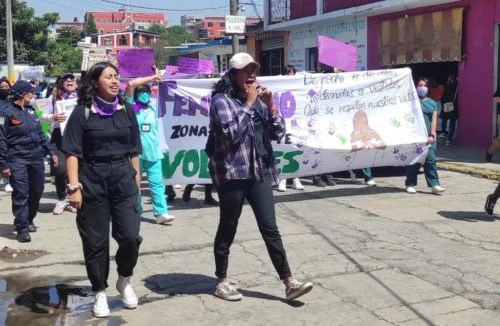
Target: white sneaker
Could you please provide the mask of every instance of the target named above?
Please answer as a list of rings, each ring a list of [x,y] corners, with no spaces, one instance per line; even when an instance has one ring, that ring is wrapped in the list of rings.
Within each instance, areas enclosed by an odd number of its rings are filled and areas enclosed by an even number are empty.
[[[242,294],[228,281],[224,281],[226,282],[217,283],[214,295],[218,297],[225,300],[232,301],[237,301],[242,299]]]
[[[13,189],[11,185],[10,184],[6,184],[4,189],[5,191],[5,192],[9,193],[13,192]]]
[[[286,179],[281,179],[283,180],[280,180],[278,187],[278,191],[283,192],[287,191],[286,190]]]
[[[156,220],[157,224],[166,224],[172,222],[174,219],[175,221],[175,216],[167,214],[160,214],[162,215],[158,216]]]
[[[172,187],[175,189],[181,189],[182,186],[179,184],[174,184]]]
[[[437,186],[433,186],[432,189],[432,193],[436,194],[444,192],[445,190],[444,188],[438,185]]]
[[[351,181],[354,181],[352,182],[356,181],[356,174],[351,170],[349,170],[349,174],[351,179]]]
[[[300,179],[298,178],[294,178],[293,181],[293,188],[297,190],[304,190],[304,186],[301,183]]]
[[[294,279],[286,289],[285,293],[287,301],[288,300],[292,300],[297,298],[311,291],[313,287],[313,285],[311,282],[307,282],[303,283],[299,281]]]
[[[93,315],[98,318],[102,318],[107,317],[109,316],[110,312],[108,305],[107,298],[105,291],[101,291],[96,293],[93,308]]]
[[[366,185],[372,187],[372,186],[376,186],[377,185],[375,181],[372,179],[367,181],[366,180]]]
[[[118,281],[117,279],[116,287],[118,291],[121,295],[122,297],[122,301],[125,307],[129,309],[134,309],[137,307],[138,303],[138,299],[130,283],[131,281],[131,277],[127,277],[119,276]]]
[[[406,188],[406,192],[410,194],[415,194],[417,193],[416,189],[412,186],[410,186]]]

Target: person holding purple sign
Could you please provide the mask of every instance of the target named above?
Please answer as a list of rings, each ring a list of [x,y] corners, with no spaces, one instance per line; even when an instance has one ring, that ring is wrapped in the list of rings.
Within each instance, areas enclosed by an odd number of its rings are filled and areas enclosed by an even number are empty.
[[[158,133],[158,118],[157,109],[150,104],[151,89],[148,83],[153,82],[158,82],[162,79],[155,66],[153,68],[155,73],[148,77],[140,77],[128,81],[125,96],[134,109],[139,127],[142,146],[143,150],[139,157],[140,174],[146,173],[151,192],[153,210],[157,224],[166,224],[171,222],[176,218],[168,213],[168,206],[164,195],[165,189],[162,176],[162,160],[164,156],[160,148]],[[142,215],[143,210],[141,196],[139,191],[138,206],[139,214]]]
[[[236,53],[229,61],[230,70],[214,86],[209,114],[210,120],[210,132],[205,150],[209,158],[209,169],[212,180],[218,191],[220,203],[220,219],[214,243],[214,251],[217,281],[215,296],[230,301],[240,300],[242,295],[227,278],[230,248],[234,239],[244,203],[248,201],[254,212],[261,235],[266,245],[270,257],[279,277],[285,285],[285,294],[287,299],[292,300],[307,293],[313,288],[313,284],[309,282],[302,283],[292,277],[286,254],[276,221],[272,186],[279,178],[274,161],[271,140],[279,141],[285,134],[285,121],[274,105],[272,98],[272,91],[257,82],[256,74],[260,66],[248,53]]]

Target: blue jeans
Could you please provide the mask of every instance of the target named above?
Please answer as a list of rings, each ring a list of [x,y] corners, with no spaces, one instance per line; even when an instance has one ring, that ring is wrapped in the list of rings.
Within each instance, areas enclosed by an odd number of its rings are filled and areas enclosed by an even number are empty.
[[[449,120],[450,122],[450,128],[448,134],[447,140],[451,141],[455,133],[457,119],[455,118],[451,118],[449,119],[442,119],[442,132],[446,132],[447,128],[447,124]]]
[[[440,183],[437,171],[436,160],[436,143],[433,143],[429,148],[428,154],[424,164],[424,172],[426,180],[428,187],[440,186]],[[411,187],[417,186],[417,175],[421,165],[420,163],[416,163],[416,164],[405,166],[406,179],[405,184],[406,187],[413,186]]]
[[[362,169],[358,169],[353,171],[356,175],[360,172],[363,177],[365,182],[367,182],[374,179],[373,178],[371,172],[371,168],[364,168]]]
[[[162,165],[161,160],[154,162],[144,160],[140,160],[140,172],[141,176],[145,171],[151,192],[152,203],[154,215],[157,216],[168,213],[168,208],[167,203],[165,197],[165,187],[163,183],[162,176]],[[139,191],[138,202],[138,211],[141,216],[143,211],[142,203],[142,199]]]

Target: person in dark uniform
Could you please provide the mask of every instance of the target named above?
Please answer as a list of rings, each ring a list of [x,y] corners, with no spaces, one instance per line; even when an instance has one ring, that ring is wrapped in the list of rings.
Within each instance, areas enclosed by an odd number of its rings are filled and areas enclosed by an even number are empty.
[[[22,242],[31,242],[30,232],[36,232],[36,227],[33,222],[36,215],[44,188],[44,157],[50,153],[55,166],[59,165],[58,160],[54,149],[49,143],[43,132],[34,108],[28,105],[35,95],[33,86],[26,81],[20,80],[14,84],[11,90],[11,100],[0,111],[0,169],[3,177],[8,178],[13,189],[12,196],[12,208],[15,219],[14,224],[17,231],[17,241]]]
[[[11,84],[10,83],[8,79],[4,77],[0,78],[0,110],[2,110],[2,108],[8,104],[8,97],[10,93]],[[2,182],[4,187],[4,191],[10,194],[13,190],[9,183],[8,179],[6,178],[2,178]]]
[[[68,178],[69,203],[77,209],[77,225],[82,241],[87,273],[93,289],[96,293],[93,311],[95,317],[108,317],[109,310],[105,291],[109,272],[109,228],[112,223],[112,235],[119,245],[115,258],[119,277],[116,286],[121,295],[124,306],[130,309],[137,308],[138,298],[131,286],[131,277],[137,261],[141,239],[139,233],[140,221],[137,204],[140,181],[139,170],[139,155],[142,149],[137,120],[133,109],[119,95],[119,81],[117,68],[109,62],[100,62],[91,67],[87,73],[78,94],[78,103],[68,120],[63,137],[62,150],[65,154]]]

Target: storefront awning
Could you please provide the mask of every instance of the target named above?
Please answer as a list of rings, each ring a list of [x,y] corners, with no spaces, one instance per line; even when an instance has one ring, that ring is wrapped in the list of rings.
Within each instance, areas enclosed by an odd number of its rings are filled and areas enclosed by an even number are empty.
[[[462,54],[462,36],[463,8],[452,9],[388,20],[383,21],[380,28],[379,45],[379,55],[380,65],[384,66],[417,63],[451,61],[460,61]]]

